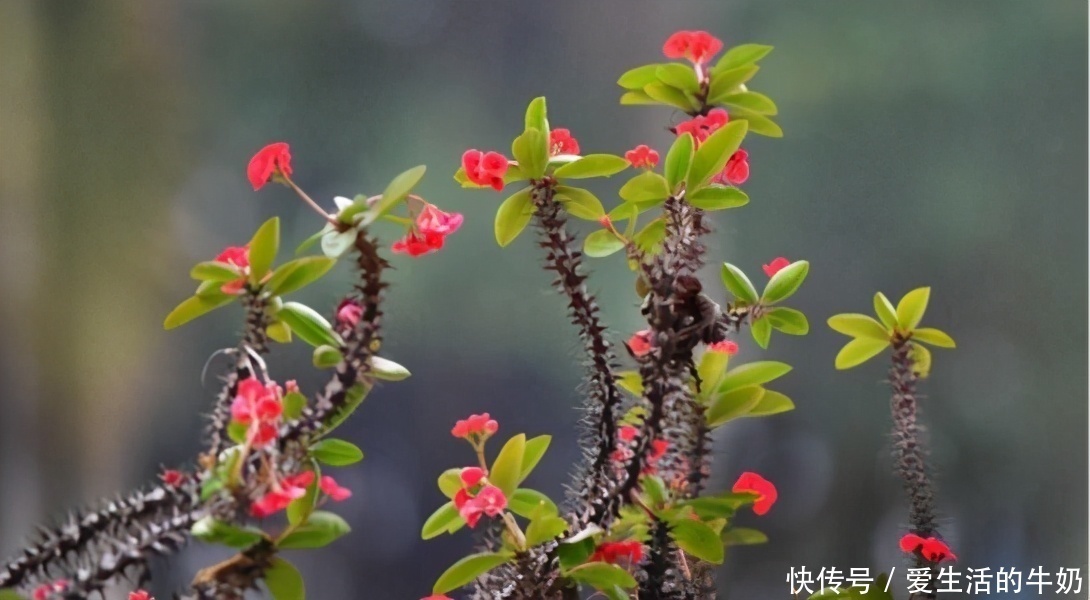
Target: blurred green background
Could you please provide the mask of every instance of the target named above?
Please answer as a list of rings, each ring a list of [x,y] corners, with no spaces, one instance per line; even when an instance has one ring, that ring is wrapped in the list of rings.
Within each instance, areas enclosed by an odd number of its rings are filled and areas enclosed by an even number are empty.
[[[217,383],[200,370],[214,350],[235,344],[239,310],[235,306],[173,332],[162,331],[161,318],[191,290],[188,267],[246,239],[266,217],[281,214],[289,246],[318,228],[317,220],[283,187],[252,192],[244,177],[245,162],[265,142],[291,143],[297,181],[316,198],[379,192],[391,176],[417,163],[430,165],[421,192],[443,208],[463,212],[468,223],[437,256],[395,259],[384,354],[411,367],[415,377],[374,393],[347,432],[369,458],[338,476],[357,494],[340,508],[356,531],[332,548],[296,556],[315,598],[416,599],[471,542],[467,535],[420,543],[418,526],[442,498],[433,483],[440,470],[468,460],[448,432],[456,417],[489,410],[505,432],[553,433],[556,442],[530,483],[559,496],[573,460],[578,345],[528,236],[502,252],[492,239],[492,215],[502,195],[458,189],[450,178],[465,147],[507,150],[529,98],[547,94],[553,125],[570,127],[586,151],[621,151],[642,142],[664,149],[678,116],[663,108],[617,106],[616,76],[629,67],[659,59],[662,41],[675,29],[708,29],[730,45],[752,41],[776,45],[751,87],[777,100],[785,139],[750,138],[750,206],[716,215],[711,254],[759,275],[759,265],[778,255],[811,260],[811,277],[795,302],[816,324],[808,338],[777,337],[767,354],[745,342],[739,360],[778,358],[797,366],[779,387],[797,401],[796,412],[724,427],[716,441],[716,485],[727,488],[741,470],[759,470],[779,485],[780,501],[767,517],[742,520],[769,533],[770,545],[732,550],[719,580],[730,598],[785,598],[788,567],[904,567],[896,542],[906,520],[902,490],[889,471],[887,402],[881,360],[844,374],[831,367],[842,338],[820,324],[833,312],[868,311],[876,289],[895,297],[920,284],[934,287],[926,323],[948,330],[960,343],[957,351],[939,351],[922,407],[932,442],[944,531],[966,567],[1082,567],[1087,577],[1087,2],[1080,0],[961,2],[559,2],[145,1],[80,2],[4,0],[0,10],[0,555],[12,554],[38,521],[153,478],[161,465],[183,465],[199,450],[202,419]],[[592,264],[607,319],[623,337],[641,324],[629,274],[616,256]],[[157,566],[162,595],[223,553],[193,545],[177,560]],[[277,379],[296,378],[312,392],[322,379],[299,344],[270,359]],[[333,307],[348,280],[346,269],[300,296],[322,310]]]

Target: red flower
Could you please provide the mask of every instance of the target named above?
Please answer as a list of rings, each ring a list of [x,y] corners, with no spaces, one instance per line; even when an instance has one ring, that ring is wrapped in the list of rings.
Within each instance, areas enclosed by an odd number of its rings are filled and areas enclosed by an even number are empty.
[[[410,230],[403,238],[393,243],[390,250],[395,253],[402,253],[414,257],[424,255],[438,250],[442,248],[444,244],[444,236],[436,233],[420,233]]]
[[[138,591],[131,592],[128,597],[128,600],[154,600],[147,591],[143,590],[136,590]]]
[[[914,534],[907,534],[900,539],[900,547],[903,552],[914,553],[918,552],[924,559],[934,563],[938,563],[945,560],[956,561],[957,558],[947,545],[942,541],[934,537],[923,538]]]
[[[240,278],[222,284],[221,291],[226,294],[236,295],[241,292],[246,283],[249,270],[249,244],[245,246],[239,247],[229,246],[217,256],[215,260],[232,266],[240,273]]]
[[[467,439],[474,437],[485,439],[498,431],[498,424],[496,420],[491,419],[489,413],[483,413],[479,415],[474,414],[466,419],[457,421],[451,432],[454,437]]]
[[[776,501],[778,495],[775,486],[770,482],[758,474],[753,472],[743,472],[735,483],[732,489],[733,493],[750,492],[758,495],[753,506],[754,513],[758,515],[765,515]]]
[[[458,230],[462,224],[464,219],[462,215],[458,213],[447,213],[430,204],[426,204],[425,206],[417,216],[415,224],[418,231],[423,234],[436,234],[444,236],[451,234]]]
[[[696,64],[703,64],[722,49],[723,44],[721,40],[704,31],[679,31],[670,36],[664,44],[663,51],[666,57],[674,59],[685,58]]]
[[[185,480],[185,476],[180,470],[164,469],[159,477],[164,484],[170,487],[177,488],[183,484]]]
[[[502,154],[495,152],[489,152],[485,153],[475,149],[469,149],[462,155],[462,164],[468,180],[478,185],[489,185],[499,192],[504,186],[504,177],[509,165],[508,159]]]
[[[726,164],[723,171],[715,176],[713,180],[717,183],[733,185],[741,185],[748,179],[750,171],[748,160],[748,152],[739,148],[731,157]]]
[[[68,581],[65,579],[59,579],[55,581],[43,584],[34,589],[32,593],[33,600],[47,600],[53,595],[65,591],[68,586]]]
[[[486,485],[474,496],[470,496],[466,490],[460,490],[465,493],[457,494],[454,501],[460,515],[472,529],[483,515],[493,517],[500,515],[507,506],[507,499],[503,492],[498,487],[491,485]]]
[[[247,176],[255,191],[258,190],[271,180],[279,178],[286,178],[291,175],[292,171],[290,162],[291,158],[288,144],[280,142],[267,145],[256,153],[249,162],[247,169]]]
[[[331,498],[334,502],[340,502],[349,498],[352,496],[352,492],[347,488],[340,486],[332,476],[323,476],[320,480],[319,485],[320,489]]]
[[[236,422],[248,426],[247,439],[252,446],[260,447],[268,444],[278,438],[278,424],[283,411],[281,396],[282,391],[275,383],[263,384],[253,376],[239,383],[237,394],[231,406],[232,419]]]
[[[460,472],[460,479],[464,487],[471,488],[477,485],[486,475],[484,470],[478,467],[465,467]]]
[[[707,115],[697,115],[686,121],[680,123],[674,127],[675,134],[680,136],[685,133],[689,133],[693,135],[695,144],[697,147],[713,133],[725,125],[729,122],[729,113],[725,110],[721,108],[716,108],[709,111]]]
[[[313,471],[305,471],[298,474],[284,478],[274,489],[258,500],[251,504],[250,511],[251,515],[258,518],[267,517],[287,508],[293,500],[302,497],[306,494],[306,488],[312,484],[315,476]]]
[[[634,440],[638,437],[639,431],[636,427],[629,425],[625,425],[620,428],[618,432],[618,437],[621,441],[630,442]]]
[[[637,357],[642,357],[649,353],[652,347],[652,334],[650,330],[641,330],[632,335],[627,342],[627,346],[632,354]]]
[[[565,128],[560,128],[551,130],[549,139],[550,156],[555,156],[564,154],[575,155],[579,154],[580,148],[577,140],[571,136],[570,131]]]
[[[669,446],[669,442],[661,439],[652,440],[651,451],[648,457],[648,463],[653,466],[662,456],[664,456]]]
[[[771,277],[787,266],[791,264],[791,261],[783,257],[776,257],[771,263],[763,265],[762,267],[767,276]]]
[[[628,541],[614,542],[604,542],[598,545],[593,554],[588,558],[588,562],[604,562],[612,564],[616,564],[622,561],[626,561],[631,565],[637,564],[642,560],[643,554],[643,547],[640,542],[633,540]]]
[[[646,145],[642,144],[625,153],[626,160],[635,168],[652,168],[659,162],[660,154]]]
[[[736,342],[728,340],[718,342],[708,345],[708,351],[723,353],[732,356],[738,353],[739,348]]]
[[[355,299],[349,298],[345,298],[338,306],[336,312],[336,317],[339,324],[352,328],[356,327],[362,316],[363,308]]]

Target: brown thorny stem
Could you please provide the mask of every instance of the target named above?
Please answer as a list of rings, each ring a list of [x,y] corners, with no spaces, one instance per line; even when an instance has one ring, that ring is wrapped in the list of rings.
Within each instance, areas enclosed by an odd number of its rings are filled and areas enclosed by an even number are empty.
[[[896,470],[902,481],[910,503],[909,519],[912,532],[922,537],[932,536],[937,530],[932,487],[925,464],[926,452],[919,435],[918,414],[918,403],[916,387],[918,379],[911,353],[911,346],[905,338],[898,336],[892,341],[893,349],[892,362],[889,375],[889,382],[892,389],[891,402],[891,412],[894,425],[892,432],[892,451]],[[915,562],[916,568],[930,568],[930,581],[934,581],[938,574],[938,566],[917,555]],[[932,599],[937,596],[929,584],[930,591],[912,594],[912,600]]]

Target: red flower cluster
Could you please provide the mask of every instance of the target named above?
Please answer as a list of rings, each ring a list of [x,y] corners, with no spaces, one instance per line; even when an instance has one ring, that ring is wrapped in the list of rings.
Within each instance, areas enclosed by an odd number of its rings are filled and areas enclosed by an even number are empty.
[[[462,155],[462,164],[468,180],[478,185],[488,185],[500,192],[504,186],[504,176],[509,166],[509,161],[505,156],[497,152],[484,152],[474,149],[469,149]]]
[[[247,442],[255,447],[262,447],[274,441],[279,433],[279,422],[283,413],[282,390],[274,381],[264,385],[256,377],[251,377],[239,383],[237,394],[231,406],[232,419],[236,422],[248,426],[247,435]]]
[[[771,263],[762,265],[762,267],[767,277],[772,277],[781,270],[791,264],[791,261],[783,257],[777,257]]]
[[[451,432],[454,437],[468,440],[472,443],[477,443],[482,442],[498,431],[498,422],[490,418],[489,413],[483,413],[479,415],[474,414],[466,419],[457,421]]]
[[[626,344],[632,354],[637,357],[642,357],[648,354],[652,348],[652,332],[647,329],[635,332],[626,343]]]
[[[736,342],[725,340],[708,345],[707,351],[723,353],[732,356],[738,353],[739,348]]]
[[[604,542],[598,545],[593,554],[589,557],[588,562],[603,562],[614,564],[625,561],[632,565],[640,563],[643,557],[643,547],[641,543],[635,540],[615,542]]]
[[[671,35],[664,44],[663,51],[665,56],[672,59],[685,58],[696,64],[703,64],[722,49],[723,45],[722,41],[705,31],[680,31]]]
[[[295,475],[287,477],[280,481],[274,483],[273,489],[260,499],[251,504],[250,511],[251,515],[257,518],[265,518],[287,508],[293,500],[303,497],[306,493],[306,488],[313,483],[315,475],[313,471],[305,471]]]
[[[251,159],[247,168],[247,176],[254,190],[258,190],[271,180],[286,179],[292,174],[292,168],[290,162],[291,158],[288,144],[280,142],[267,145],[256,153]]]
[[[484,470],[478,467],[468,467],[461,470],[460,477],[462,487],[454,496],[453,503],[468,526],[474,528],[483,514],[492,517],[499,516],[507,506],[507,498],[499,488],[486,482]]]
[[[571,136],[570,131],[565,128],[554,129],[550,132],[549,149],[550,156],[555,156],[564,154],[571,155],[578,155],[581,151],[577,140]]]
[[[170,487],[177,488],[183,484],[186,478],[184,473],[178,470],[170,469],[164,469],[159,476],[161,481],[166,485]]]
[[[413,226],[402,239],[397,241],[391,246],[391,250],[396,253],[403,253],[412,256],[419,256],[433,252],[442,248],[445,242],[445,238],[459,229],[463,222],[463,215],[456,213],[447,213],[430,204],[426,204],[417,216]]]
[[[713,182],[728,185],[740,185],[747,181],[750,173],[750,169],[748,161],[748,151],[741,149],[734,152],[726,164],[724,170],[713,178]]]
[[[765,515],[776,501],[778,496],[777,490],[773,484],[758,474],[753,472],[743,472],[735,483],[732,489],[733,493],[747,492],[754,493],[758,496],[753,505],[753,512],[758,515]]]
[[[47,600],[54,595],[65,591],[70,583],[64,579],[59,579],[55,581],[43,584],[34,589],[32,593],[33,600]]]
[[[143,590],[136,590],[138,591],[131,592],[128,597],[128,600],[155,600],[147,591]]]
[[[645,144],[641,144],[630,150],[625,153],[625,157],[633,168],[653,168],[659,161],[660,157],[659,153]]]
[[[350,489],[340,486],[332,476],[323,476],[319,481],[319,489],[328,496],[335,502],[341,502],[351,497],[352,493]]]
[[[622,463],[631,459],[634,455],[631,444],[639,435],[639,431],[635,426],[625,425],[620,428],[617,435],[619,440],[617,449],[612,453],[611,458],[614,462]],[[657,439],[651,442],[651,451],[647,458],[647,465],[643,474],[653,474],[657,463],[665,454],[670,444],[665,440]]]
[[[900,547],[902,551],[910,553],[918,553],[925,559],[933,563],[938,563],[945,560],[956,561],[957,558],[947,545],[942,541],[934,537],[924,538],[914,534],[907,534],[900,539]]]
[[[246,283],[249,272],[249,244],[239,247],[232,246],[225,249],[216,257],[216,261],[229,265],[239,272],[239,278],[230,281],[223,284],[220,289],[224,294],[236,295],[241,293]]]
[[[679,136],[689,132],[694,138],[696,146],[706,140],[710,135],[729,122],[729,113],[724,109],[720,108],[716,108],[709,111],[707,115],[697,115],[686,121],[680,123],[674,127],[674,132]]]
[[[336,319],[339,325],[349,328],[354,328],[358,323],[362,316],[363,308],[354,298],[345,298],[338,306],[336,310]]]

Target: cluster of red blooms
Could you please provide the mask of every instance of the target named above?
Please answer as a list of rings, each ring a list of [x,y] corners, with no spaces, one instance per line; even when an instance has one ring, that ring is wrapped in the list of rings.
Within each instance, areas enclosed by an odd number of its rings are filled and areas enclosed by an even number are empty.
[[[645,144],[641,144],[630,150],[625,153],[625,158],[633,168],[653,168],[659,161],[660,157],[659,153]]]
[[[900,547],[902,551],[909,553],[918,553],[925,559],[933,563],[938,563],[945,560],[956,561],[956,556],[944,542],[934,537],[924,538],[915,534],[907,534],[900,539]]]
[[[481,467],[466,467],[461,470],[460,477],[462,488],[455,494],[453,501],[461,516],[469,527],[474,528],[483,514],[492,518],[501,515],[507,506],[507,498],[501,489],[486,482],[486,473]]]
[[[489,413],[473,414],[466,419],[458,420],[451,431],[452,435],[457,438],[465,439],[475,446],[477,446],[498,431],[498,422],[490,418]]]
[[[721,40],[704,31],[678,31],[668,38],[663,47],[663,52],[666,57],[674,59],[679,59],[683,58],[691,61],[696,65],[703,65],[722,49],[723,45]]]
[[[270,181],[287,182],[292,173],[291,158],[288,144],[283,142],[277,142],[265,146],[252,157],[247,168],[247,176],[254,190],[258,190]]]
[[[43,584],[34,589],[32,593],[33,600],[48,600],[52,595],[63,592],[67,589],[69,582],[64,579],[59,579],[55,581]]]
[[[463,222],[463,215],[456,213],[448,213],[440,210],[434,205],[426,203],[417,215],[413,225],[404,237],[392,244],[391,250],[396,253],[403,253],[415,257],[430,253],[441,249],[445,242],[445,238],[459,229]]]
[[[716,108],[709,111],[707,115],[697,115],[686,121],[679,123],[674,129],[676,135],[691,134],[697,147],[713,133],[729,122],[729,113],[721,108]],[[714,177],[713,181],[721,184],[740,185],[748,180],[749,175],[748,152],[740,148],[734,152],[725,166],[723,171]]]
[[[771,263],[762,265],[763,270],[768,277],[771,277],[787,266],[791,264],[791,261],[783,257],[776,257]]]
[[[482,151],[475,149],[469,149],[462,154],[462,167],[468,180],[473,183],[482,186],[489,186],[500,192],[505,186],[504,177],[510,165],[508,158],[501,153],[493,151]],[[578,141],[571,135],[570,130],[563,128],[558,128],[550,131],[549,144],[549,156],[568,155],[579,155],[580,149]]]
[[[635,565],[641,562],[643,555],[643,547],[640,542],[633,540],[613,542],[603,542],[598,545],[593,553],[588,560],[590,562],[604,562],[612,564],[616,564],[622,562],[626,562],[630,565]]]
[[[237,270],[239,274],[238,278],[225,283],[221,287],[221,291],[226,294],[235,295],[241,293],[247,281],[247,277],[249,273],[249,244],[240,247],[234,246],[228,247],[219,254],[215,260],[219,262],[227,264]]]
[[[578,155],[580,152],[580,147],[577,140],[573,137],[568,129],[564,128],[557,128],[550,131],[549,150],[550,156],[567,155]]]
[[[639,436],[639,429],[630,425],[624,425],[618,431],[618,448],[612,453],[611,458],[614,462],[624,462],[630,460],[634,455],[631,444]],[[647,464],[643,474],[654,474],[657,461],[663,457],[670,445],[666,440],[656,439],[651,441],[651,450],[647,458]]]
[[[250,511],[251,515],[257,518],[265,518],[285,509],[295,500],[304,496],[308,487],[313,484],[315,476],[314,471],[304,471],[297,474],[281,478],[274,479],[271,490],[251,504]],[[319,489],[331,499],[336,502],[347,500],[352,494],[351,490],[341,486],[331,476],[323,476],[319,481]]]
[[[746,492],[758,495],[753,506],[753,512],[759,516],[767,513],[778,498],[778,492],[772,483],[755,472],[743,472],[733,486],[731,492],[738,493]]]
[[[263,447],[276,440],[279,434],[279,425],[283,410],[282,396],[283,390],[274,381],[263,385],[255,376],[239,382],[237,394],[231,406],[231,414],[234,422],[247,426],[247,443],[254,447]]]

